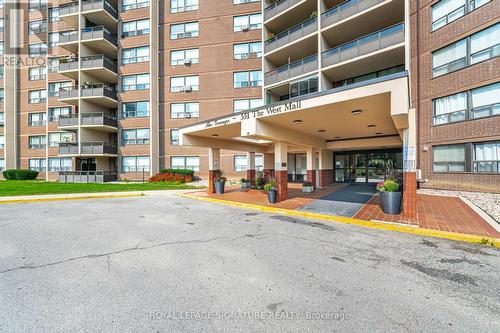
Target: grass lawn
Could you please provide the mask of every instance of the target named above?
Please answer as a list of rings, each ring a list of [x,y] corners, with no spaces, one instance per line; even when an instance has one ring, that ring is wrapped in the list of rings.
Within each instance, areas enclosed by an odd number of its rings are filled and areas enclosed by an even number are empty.
[[[199,187],[192,186],[184,184],[154,183],[127,183],[117,184],[107,183],[103,184],[89,183],[64,183],[40,181],[35,180],[31,181],[23,181],[19,180],[9,181],[0,181],[0,197],[5,196],[35,195],[46,194],[90,193],[105,192],[139,191],[146,190],[160,190],[183,189],[194,189]]]

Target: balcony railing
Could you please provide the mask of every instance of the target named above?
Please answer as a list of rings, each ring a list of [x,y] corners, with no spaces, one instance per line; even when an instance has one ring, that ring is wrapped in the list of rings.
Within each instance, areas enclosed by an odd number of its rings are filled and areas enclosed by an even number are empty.
[[[112,44],[116,46],[118,45],[116,37],[108,30],[103,26],[97,26],[95,27],[89,27],[82,29],[82,33],[81,37],[82,41],[96,39],[104,39],[108,41]]]
[[[102,67],[106,68],[115,73],[117,73],[117,64],[113,61],[107,58],[103,55],[97,55],[93,56],[89,56],[83,57],[81,59],[81,69],[98,68]]]
[[[99,126],[104,126],[117,127],[117,121],[116,117],[111,116],[104,113],[82,113],[81,116],[81,125],[84,126],[94,125]]]
[[[265,41],[265,52],[269,52],[299,39],[317,30],[317,17],[313,17],[291,28],[272,37]]]
[[[343,20],[347,18],[363,11],[380,3],[385,0],[348,0],[324,12],[321,16],[321,26],[325,27]]]
[[[59,99],[65,99],[74,98],[78,98],[78,87],[73,86],[71,87],[62,87],[59,91]]]
[[[99,183],[113,181],[117,181],[117,172],[111,171],[62,171],[58,173],[58,181],[61,182],[87,183]]]
[[[109,13],[109,14],[117,20],[118,20],[118,13],[117,11],[108,1],[104,0],[85,0],[87,1],[82,1],[82,12],[102,9]]]
[[[100,141],[96,142],[81,142],[81,154],[84,155],[90,155],[97,154],[95,155],[109,154],[113,154],[111,155],[117,154],[117,146],[112,144]]]
[[[62,142],[60,143],[59,144],[59,155],[77,155],[78,153],[78,143],[72,142]]]
[[[324,67],[332,65],[364,55],[400,43],[404,41],[404,24],[401,23],[358,39],[341,45],[326,51],[322,53],[322,66]]]
[[[264,79],[266,85],[268,85],[283,81],[297,76],[311,72],[318,69],[318,58],[317,54],[316,54],[291,63],[277,68],[266,73]]]
[[[267,20],[273,17],[279,13],[284,11],[298,3],[303,0],[278,0],[273,3],[264,9],[264,20]]]
[[[59,5],[59,15],[61,16],[74,14],[78,13],[78,2],[76,1],[77,2],[72,2]]]
[[[70,114],[66,115],[60,115],[58,121],[58,125],[59,127],[74,126],[78,126],[79,122],[78,118],[78,114]]]
[[[99,84],[91,84],[82,86],[81,95],[82,99],[84,97],[108,97],[112,99],[117,100],[117,94],[115,90],[110,86],[106,84],[102,83],[97,83]]]
[[[78,58],[68,58],[66,59],[60,59],[59,62],[59,66],[58,71],[60,72],[65,71],[78,70]]]
[[[70,32],[72,33],[64,34],[60,34],[59,39],[59,44],[70,43],[79,41],[78,40],[78,33],[76,32]]]

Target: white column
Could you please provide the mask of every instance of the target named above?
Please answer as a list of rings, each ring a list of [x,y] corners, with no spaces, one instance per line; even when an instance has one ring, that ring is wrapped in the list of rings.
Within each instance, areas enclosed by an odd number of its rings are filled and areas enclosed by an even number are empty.
[[[274,168],[276,172],[281,171],[286,171],[288,170],[287,165],[287,144],[286,142],[278,141],[280,142],[276,142],[274,146],[275,150],[274,158],[275,162],[275,168]]]
[[[209,152],[208,156],[209,162],[209,171],[210,171],[220,170],[220,149],[218,148],[209,148]]]
[[[247,170],[255,170],[255,152],[247,152]]]

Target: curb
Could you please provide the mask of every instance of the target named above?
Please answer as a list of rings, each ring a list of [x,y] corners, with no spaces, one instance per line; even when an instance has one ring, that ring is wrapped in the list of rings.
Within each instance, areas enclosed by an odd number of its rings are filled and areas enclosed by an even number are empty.
[[[213,198],[203,197],[187,194],[176,194],[181,197],[208,202],[224,204],[236,207],[262,211],[263,212],[280,214],[308,218],[321,220],[331,222],[339,222],[345,224],[357,225],[373,229],[392,231],[417,235],[440,238],[478,244],[488,244],[494,247],[500,248],[500,239],[496,238],[450,232],[421,228],[415,226],[377,222],[345,217],[298,211],[281,208],[242,203]]]
[[[44,202],[59,201],[83,200],[94,199],[120,198],[137,197],[145,195],[142,193],[135,193],[131,194],[123,194],[101,195],[90,195],[80,196],[60,197],[42,198],[22,199],[0,200],[0,204],[26,203]]]

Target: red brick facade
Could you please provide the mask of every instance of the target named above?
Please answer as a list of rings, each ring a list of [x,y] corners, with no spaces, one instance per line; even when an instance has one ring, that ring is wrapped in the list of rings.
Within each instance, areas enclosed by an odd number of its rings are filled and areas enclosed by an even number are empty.
[[[220,175],[220,170],[209,170],[209,174],[208,175],[209,181],[207,191],[210,195],[211,194],[215,193],[214,180],[216,178]]]
[[[255,185],[255,183],[256,171],[254,170],[247,170],[247,176],[246,178],[250,181],[251,185]]]
[[[277,181],[278,195],[278,202],[283,201],[288,199],[288,171],[284,170],[285,171],[275,171],[276,181]]]
[[[312,183],[314,190],[316,187],[316,171],[314,170],[307,170],[307,178],[308,182]]]
[[[319,185],[320,187],[324,187],[334,182],[334,170],[332,169],[327,169],[323,170],[319,170]]]
[[[417,181],[416,172],[403,172],[403,200],[402,209],[403,219],[409,222],[413,223],[417,217]]]

